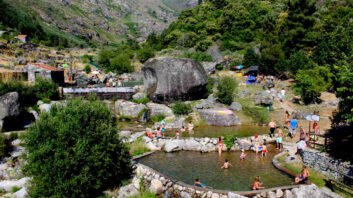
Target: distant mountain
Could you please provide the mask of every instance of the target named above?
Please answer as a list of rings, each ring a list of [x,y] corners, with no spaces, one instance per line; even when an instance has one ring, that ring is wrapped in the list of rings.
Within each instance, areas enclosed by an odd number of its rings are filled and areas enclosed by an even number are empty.
[[[152,32],[160,32],[167,27],[171,22],[175,20],[180,12],[185,9],[191,8],[197,5],[198,0],[0,0],[0,2],[5,3],[9,9],[13,12],[22,12],[19,17],[22,21],[21,15],[27,15],[31,20],[36,20],[45,31],[55,31],[60,34],[64,34],[76,37],[82,40],[88,40],[93,42],[106,43],[115,43],[128,38],[132,38],[142,40],[148,36]],[[10,18],[7,22],[0,18],[0,22],[5,23],[11,22],[12,13],[8,12]]]

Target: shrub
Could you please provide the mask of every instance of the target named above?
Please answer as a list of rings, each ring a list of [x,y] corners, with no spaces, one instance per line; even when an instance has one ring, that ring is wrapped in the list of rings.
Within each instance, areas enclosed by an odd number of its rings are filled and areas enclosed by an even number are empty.
[[[146,104],[150,101],[148,97],[143,97],[145,98],[137,99],[132,99],[131,101],[135,103],[142,104]]]
[[[138,138],[137,140],[132,143],[128,145],[130,154],[133,156],[137,156],[145,153],[150,151],[150,150],[145,144],[142,140],[142,138]]]
[[[174,114],[179,115],[186,115],[192,112],[192,108],[190,104],[185,103],[181,102],[180,103],[179,101],[175,103],[172,108]]]
[[[134,71],[134,67],[131,64],[131,62],[128,56],[120,54],[122,55],[119,55],[110,60],[110,65],[108,69],[109,70],[115,72],[117,72],[119,74],[125,73],[129,73]]]
[[[17,186],[13,186],[11,189],[11,193],[14,193],[20,190],[21,188]]]
[[[91,67],[89,65],[85,65],[84,70],[86,74],[89,74],[91,71]]]
[[[207,93],[207,95],[209,95],[213,93],[213,88],[216,81],[215,78],[209,77],[208,80],[206,87]]]
[[[186,58],[190,58],[196,61],[201,62],[211,62],[213,60],[212,56],[204,52],[185,52],[181,55]]]
[[[219,71],[224,69],[224,68],[223,64],[218,64],[215,66],[216,70],[220,70]]]
[[[2,158],[8,156],[10,151],[12,150],[11,139],[6,137],[5,135],[0,133],[0,160],[2,160]]]
[[[49,113],[42,114],[40,120],[30,127],[28,131],[24,136],[25,147],[28,152],[27,164],[25,166],[25,173],[32,178],[32,184],[29,190],[30,197],[96,197],[102,193],[106,189],[114,187],[119,184],[125,179],[130,177],[132,170],[130,162],[131,158],[126,147],[119,138],[116,126],[116,121],[106,105],[98,101],[85,101],[81,99],[76,99],[68,102],[66,106],[62,107],[58,106],[53,106]]]
[[[225,135],[223,142],[224,140],[224,143],[227,147],[229,150],[232,146],[233,148],[234,142],[236,140],[236,136],[234,135],[227,135],[226,137]]]
[[[150,58],[154,57],[155,53],[155,50],[149,47],[144,47],[137,51],[137,58],[138,58],[140,62],[144,63],[145,62]]]
[[[233,100],[237,86],[237,83],[235,79],[225,76],[227,77],[222,77],[217,87],[217,91],[216,95],[219,101],[224,104],[230,105],[233,101]]]
[[[154,123],[161,122],[163,119],[164,121],[165,115],[161,114],[157,114],[153,116],[151,116],[151,119]]]

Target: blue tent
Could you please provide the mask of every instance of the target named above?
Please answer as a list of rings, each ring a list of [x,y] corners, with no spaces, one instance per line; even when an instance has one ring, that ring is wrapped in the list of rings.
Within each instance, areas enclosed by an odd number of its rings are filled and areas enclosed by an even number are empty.
[[[257,81],[256,76],[250,76],[252,75],[248,76],[248,78],[246,82],[246,84],[252,84],[256,83],[256,79]]]

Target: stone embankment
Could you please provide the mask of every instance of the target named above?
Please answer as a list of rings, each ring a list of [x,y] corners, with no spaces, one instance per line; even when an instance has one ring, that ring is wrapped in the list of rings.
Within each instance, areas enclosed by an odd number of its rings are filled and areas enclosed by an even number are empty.
[[[182,150],[189,151],[212,152],[218,150],[218,138],[207,138],[209,137],[201,138],[193,138],[193,137],[185,139],[161,139],[157,140],[156,138],[152,139],[145,136],[144,135],[143,139],[149,149],[154,150],[152,151],[158,150],[162,150],[168,152],[178,151]],[[243,149],[246,150],[254,150],[252,141],[252,137],[248,137],[244,138],[235,139],[234,144],[231,148],[227,148],[225,144],[223,147],[223,150],[230,150],[235,151]],[[259,135],[260,143],[268,142],[266,143],[274,142],[276,138],[271,138],[267,135]]]
[[[303,155],[302,156],[304,164],[320,172],[321,172],[331,178],[333,178],[336,180],[343,180],[345,176],[349,176],[349,177],[353,178],[353,165],[352,165],[348,162],[344,162],[340,160],[336,160],[332,158],[326,153],[320,152],[316,150],[311,149],[307,149],[303,151]]]
[[[330,198],[339,198],[339,196],[331,192],[329,189],[325,188],[320,189],[315,185],[297,185],[274,188],[256,191],[235,191],[237,192],[205,188],[201,188],[178,181],[176,181],[154,170],[147,166],[140,164],[136,164],[135,175],[131,184],[130,184],[119,189],[118,195],[113,195],[113,197],[123,198],[138,195],[139,191],[142,187],[153,193],[166,197],[199,198],[244,198],[248,197],[259,198],[299,198],[306,197],[319,198],[323,197]]]

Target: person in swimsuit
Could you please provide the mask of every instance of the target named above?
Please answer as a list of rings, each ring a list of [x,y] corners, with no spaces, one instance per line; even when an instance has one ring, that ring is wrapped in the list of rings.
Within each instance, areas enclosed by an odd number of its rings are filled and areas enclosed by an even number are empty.
[[[182,126],[180,130],[181,133],[185,132],[186,130],[184,126]]]
[[[304,183],[307,181],[310,175],[308,168],[304,165],[301,171],[301,174],[297,177],[295,179],[295,184]]]
[[[267,156],[267,152],[268,152],[266,144],[262,145],[262,157],[266,157]]]
[[[227,169],[231,167],[233,165],[229,163],[227,159],[225,159],[224,165],[220,168],[225,169]]]
[[[157,139],[161,139],[162,137],[162,133],[160,127],[157,127],[156,135]]]
[[[175,137],[176,139],[180,139],[180,134],[178,130],[176,132],[176,136]]]
[[[272,138],[274,135],[276,124],[272,119],[271,121],[268,126],[269,126],[270,130],[269,136]]]
[[[306,141],[306,133],[303,127],[304,126],[300,126],[300,140]]]
[[[161,129],[162,135],[163,139],[165,136],[165,134],[166,130],[164,125],[163,124]]]
[[[245,151],[244,153],[244,149],[242,149],[241,152],[240,156],[240,160],[244,160],[246,156]]]
[[[254,135],[253,144],[254,148],[256,153],[258,153],[259,149],[260,141],[257,134]]]
[[[260,180],[260,176],[256,176],[254,179],[254,180],[251,187],[253,191],[254,190],[258,190],[263,189],[265,188],[263,187],[262,184]]]
[[[206,185],[202,183],[201,182],[199,179],[195,179],[194,184],[195,186],[203,188],[206,188]]]
[[[189,122],[188,127],[189,134],[190,133],[194,132],[193,131],[194,126],[192,122]]]
[[[276,140],[276,148],[281,150],[282,146],[282,143],[284,135],[283,132],[280,127],[276,127],[278,132],[278,134]]]
[[[218,154],[221,155],[222,153],[223,145],[224,145],[222,137],[219,137],[218,140]]]

